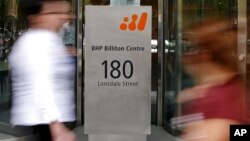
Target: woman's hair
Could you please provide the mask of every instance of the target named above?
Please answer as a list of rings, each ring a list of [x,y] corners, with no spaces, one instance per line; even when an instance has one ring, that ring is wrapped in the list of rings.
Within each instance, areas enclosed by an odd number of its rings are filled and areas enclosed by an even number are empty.
[[[41,10],[42,8],[42,3],[40,2],[36,2],[38,3],[34,3],[34,4],[29,6],[28,8],[27,6],[27,16],[38,14]]]
[[[39,14],[41,12],[43,3],[46,2],[60,1],[62,2],[66,1],[64,2],[70,2],[67,0],[33,0],[33,2],[31,2],[27,7],[26,5],[26,10],[27,16],[32,15]]]
[[[229,21],[210,20],[203,23],[199,25],[193,27],[189,29],[189,34],[188,32],[187,38],[191,43],[195,49],[195,50],[204,51],[209,51],[211,55],[211,60],[215,63],[219,64],[234,70],[237,70],[237,62],[236,58],[237,52],[237,29],[235,25],[230,23]]]

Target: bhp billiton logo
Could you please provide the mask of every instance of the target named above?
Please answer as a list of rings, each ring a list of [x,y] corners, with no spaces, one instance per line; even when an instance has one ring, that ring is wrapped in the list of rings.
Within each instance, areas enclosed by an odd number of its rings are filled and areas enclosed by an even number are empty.
[[[148,16],[149,15],[145,12],[143,12],[140,17],[139,19],[139,16],[137,14],[133,14],[131,17],[131,19],[130,21],[128,16],[127,18],[127,16],[123,18],[123,22],[120,25],[120,29],[123,31],[129,30],[131,31],[135,31],[136,29],[140,31],[143,31],[145,28]]]

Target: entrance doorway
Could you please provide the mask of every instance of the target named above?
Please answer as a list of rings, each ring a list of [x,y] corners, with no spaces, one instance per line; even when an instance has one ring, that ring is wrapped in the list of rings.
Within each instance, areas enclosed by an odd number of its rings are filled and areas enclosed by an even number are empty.
[[[183,89],[194,86],[194,81],[183,70],[181,65],[182,57],[182,52],[188,48],[188,45],[183,35],[185,30],[194,25],[201,23],[207,19],[212,17],[219,19],[225,19],[231,21],[231,23],[237,25],[240,20],[240,17],[246,18],[246,16],[241,13],[239,6],[247,5],[246,1],[236,0],[177,0],[173,1],[171,0],[162,1],[163,10],[159,12],[162,14],[162,23],[160,27],[163,32],[160,38],[162,43],[161,44],[163,48],[161,54],[161,64],[162,78],[161,80],[162,84],[162,118],[162,125],[171,133],[177,135],[180,133],[178,129],[177,125],[172,124],[172,119],[177,116],[181,114],[181,106],[176,102],[176,98]],[[238,51],[246,49],[246,46],[238,46]],[[243,28],[247,29],[246,22],[240,23],[240,24],[246,26]],[[243,59],[240,66],[247,66],[243,62],[245,61]],[[243,67],[241,69],[242,73],[248,69]],[[246,53],[243,50],[243,57]],[[246,39],[241,41],[246,43]]]

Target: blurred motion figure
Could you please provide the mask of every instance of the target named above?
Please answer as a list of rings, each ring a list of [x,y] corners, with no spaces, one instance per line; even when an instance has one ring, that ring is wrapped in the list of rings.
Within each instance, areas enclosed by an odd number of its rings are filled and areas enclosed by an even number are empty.
[[[45,1],[38,1],[27,8],[29,28],[15,43],[9,57],[13,88],[13,99],[11,113],[11,123],[14,125],[29,126],[33,126],[38,133],[41,141],[75,141],[76,139],[75,135],[69,130],[65,126],[62,122],[70,122],[75,121],[74,87],[74,67],[70,60],[65,47],[64,47],[63,42],[58,33],[64,23],[70,21],[73,17],[70,3],[63,1],[43,0]]]
[[[244,97],[245,90],[245,86],[237,70],[236,56],[237,40],[237,30],[233,25],[226,21],[211,20],[190,29],[187,35],[188,42],[191,42],[191,47],[183,53],[183,69],[195,80],[195,86],[182,91],[177,100],[182,104],[182,120],[186,119],[187,123],[183,127],[184,134],[181,136],[183,140],[188,141],[229,141],[229,128],[231,124],[246,124],[246,113]]]

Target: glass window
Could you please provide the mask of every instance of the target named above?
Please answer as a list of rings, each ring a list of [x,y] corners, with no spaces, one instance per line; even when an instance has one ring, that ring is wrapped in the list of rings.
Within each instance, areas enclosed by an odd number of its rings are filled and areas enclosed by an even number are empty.
[[[182,51],[190,49],[190,44],[186,40],[184,31],[190,27],[194,25],[198,24],[209,18],[228,19],[234,24],[237,19],[237,5],[236,0],[189,0],[175,1],[167,0],[164,6],[165,11],[164,12],[165,16],[164,17],[164,39],[168,42],[165,44],[164,63],[164,88],[163,101],[164,105],[163,109],[163,123],[165,127],[169,127],[176,128],[171,123],[172,118],[179,114],[181,110],[180,105],[176,103],[176,98],[181,90],[192,86],[194,83],[190,76],[186,72],[181,69]],[[177,131],[172,133],[178,133]]]

